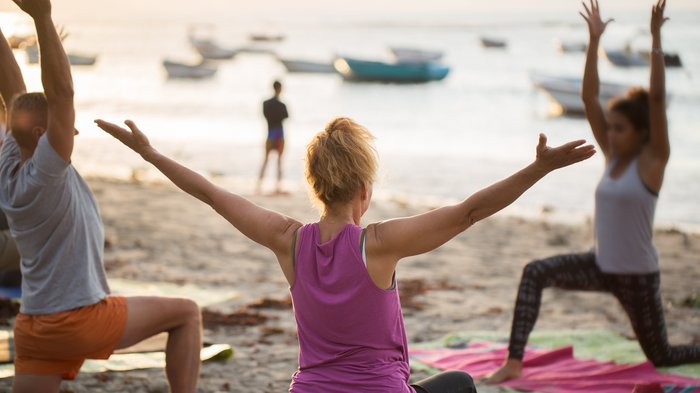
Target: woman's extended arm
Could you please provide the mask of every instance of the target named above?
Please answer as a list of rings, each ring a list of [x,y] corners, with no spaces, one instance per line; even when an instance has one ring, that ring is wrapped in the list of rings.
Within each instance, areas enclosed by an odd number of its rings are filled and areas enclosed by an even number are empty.
[[[227,191],[215,185],[199,174],[169,158],[157,152],[150,144],[147,138],[132,121],[125,121],[130,130],[102,120],[96,120],[97,125],[140,155],[154,166],[174,183],[179,188],[210,206],[248,238],[272,250],[281,259],[285,257],[291,258],[291,244],[292,234],[301,224],[297,221],[281,214],[258,206],[245,198]]]
[[[594,146],[585,145],[583,140],[571,142],[556,148],[546,146],[547,138],[541,133],[537,151],[537,158],[534,163],[511,176],[480,191],[458,204],[441,208],[416,216],[391,220],[371,225],[367,229],[367,245],[368,259],[374,257],[385,262],[390,272],[398,260],[404,257],[421,254],[437,248],[478,221],[490,216],[511,204],[529,188],[551,171],[588,159],[595,153]]]
[[[650,137],[649,146],[655,157],[661,161],[666,162],[670,155],[670,147],[668,131],[666,110],[665,65],[664,54],[662,50],[661,37],[661,26],[669,19],[664,17],[664,12],[666,4],[666,0],[659,0],[658,4],[653,7],[651,22],[652,46],[651,54],[650,99]]]
[[[589,29],[589,42],[582,85],[582,98],[584,105],[585,113],[599,147],[607,158],[608,144],[606,133],[607,133],[607,123],[604,112],[599,100],[600,86],[598,71],[598,54],[600,39],[606,27],[612,20],[602,21],[597,0],[590,0],[590,7],[583,3],[585,13],[580,13],[586,21]]]
[[[652,10],[651,25],[652,42],[649,102],[649,140],[641,155],[639,163],[640,175],[643,181],[649,188],[658,193],[662,187],[666,166],[670,157],[670,144],[669,140],[666,107],[665,74],[665,61],[661,41],[661,27],[668,18],[664,17],[666,0],[659,0]]]

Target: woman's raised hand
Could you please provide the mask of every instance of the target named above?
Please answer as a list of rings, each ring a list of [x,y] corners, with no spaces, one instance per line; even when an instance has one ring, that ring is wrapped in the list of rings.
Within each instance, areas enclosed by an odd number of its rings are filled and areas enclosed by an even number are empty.
[[[134,122],[130,120],[126,120],[125,123],[128,126],[130,130],[128,130],[115,124],[98,119],[94,121],[98,126],[100,128],[120,141],[125,145],[146,159],[148,155],[154,151],[146,135],[140,131]]]
[[[585,0],[582,4],[585,12],[579,12],[581,16],[585,19],[588,25],[591,37],[596,38],[600,38],[604,32],[607,26],[611,22],[615,19],[610,19],[603,21],[600,14],[600,10],[598,0],[589,0],[589,5],[585,4]]]
[[[587,146],[585,140],[581,140],[573,141],[557,147],[551,147],[547,146],[547,138],[544,134],[540,134],[539,138],[539,142],[536,150],[537,152],[536,164],[542,169],[548,172],[574,164],[585,160],[593,156],[596,152],[594,146],[589,144]]]
[[[652,14],[650,26],[650,30],[653,35],[660,34],[660,30],[663,25],[669,18],[665,17],[664,15],[666,3],[666,0],[659,0],[657,4],[653,6],[652,10]]]

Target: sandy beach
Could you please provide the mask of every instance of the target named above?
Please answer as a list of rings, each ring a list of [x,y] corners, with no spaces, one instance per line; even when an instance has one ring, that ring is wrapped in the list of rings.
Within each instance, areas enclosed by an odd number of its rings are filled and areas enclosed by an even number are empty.
[[[287,301],[288,287],[272,253],[245,238],[209,208],[171,186],[160,182],[141,183],[92,178],[89,182],[99,202],[106,233],[105,263],[109,277],[153,282],[186,283],[206,288],[232,289],[240,293],[240,297],[208,309],[205,316],[205,341],[231,344],[235,350],[234,357],[224,362],[203,364],[199,392],[281,392],[287,390],[290,378],[296,367],[297,348],[293,315]],[[588,250],[593,243],[590,223],[582,222],[576,226],[558,224],[547,221],[498,216],[480,223],[433,253],[402,261],[397,272],[410,344],[437,339],[450,332],[464,330],[509,331],[516,288],[522,266],[531,260],[556,254]],[[683,300],[697,293],[700,280],[700,236],[666,229],[657,231],[656,240],[661,256],[662,286],[670,339],[675,343],[700,341],[700,309],[683,307]],[[604,294],[563,292],[547,290],[537,329],[607,329],[629,336],[633,335],[625,315],[613,297]],[[80,374],[76,381],[64,383],[62,392],[168,392],[163,370]],[[250,197],[258,204],[283,212],[304,222],[315,221],[316,212],[305,194]],[[418,213],[429,207],[408,205],[395,201],[375,202],[366,216],[364,224],[384,219]],[[0,391],[9,391],[11,379],[0,380]],[[479,392],[498,392],[499,388],[479,387]],[[415,372],[414,379],[426,377]]]

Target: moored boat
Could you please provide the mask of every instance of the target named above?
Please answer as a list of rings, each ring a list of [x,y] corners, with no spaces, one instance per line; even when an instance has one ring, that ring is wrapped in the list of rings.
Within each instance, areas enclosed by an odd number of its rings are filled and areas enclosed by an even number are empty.
[[[399,83],[423,83],[431,81],[438,81],[443,79],[449,74],[449,67],[434,62],[414,63],[392,63],[380,61],[364,60],[347,57],[339,57],[334,63],[335,69],[342,75],[345,80],[356,81],[388,82]]]
[[[531,76],[534,85],[545,92],[550,99],[563,113],[579,115],[584,114],[584,105],[581,97],[582,79],[575,77],[564,77],[536,74]],[[606,108],[610,99],[624,95],[629,88],[629,86],[611,83],[601,82],[599,99],[602,106]]]

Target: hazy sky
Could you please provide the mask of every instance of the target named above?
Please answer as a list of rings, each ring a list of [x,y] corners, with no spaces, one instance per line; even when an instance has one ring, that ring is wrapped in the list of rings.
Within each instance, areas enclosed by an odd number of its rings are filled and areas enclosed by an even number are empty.
[[[138,0],[61,0],[54,2],[57,13],[73,13],[89,9],[98,12],[108,12],[113,9],[132,10],[138,13],[163,11],[161,7],[179,7],[191,9],[206,7],[217,7],[225,4],[229,9],[232,4],[240,4],[242,10],[265,9],[280,11],[290,9],[298,10],[300,9],[325,11],[351,12],[394,11],[398,13],[407,12],[440,10],[479,11],[491,11],[524,9],[531,10],[535,9],[556,10],[577,7],[580,1],[576,0],[435,0],[428,1],[382,0],[216,0],[176,0],[164,1],[152,0],[148,1]],[[603,0],[603,5],[606,9],[635,8],[648,8],[654,0]],[[700,10],[700,0],[669,0],[669,7]],[[17,9],[10,0],[0,0],[0,12]]]

